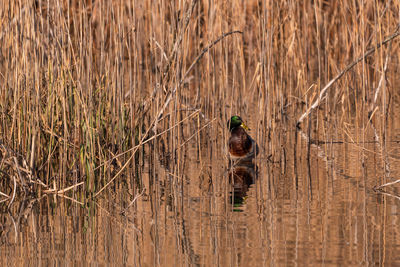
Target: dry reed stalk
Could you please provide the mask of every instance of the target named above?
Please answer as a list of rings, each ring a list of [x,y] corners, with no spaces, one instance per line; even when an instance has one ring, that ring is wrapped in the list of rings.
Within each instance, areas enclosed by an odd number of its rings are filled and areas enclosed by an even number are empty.
[[[183,110],[194,109],[205,118],[211,118],[222,125],[233,112],[251,117],[264,150],[276,158],[285,157],[281,144],[284,140],[283,130],[287,118],[299,117],[298,124],[323,102],[330,89],[341,77],[328,81],[328,77],[344,62],[350,62],[359,47],[365,47],[374,42],[383,45],[387,40],[380,42],[375,41],[388,33],[397,21],[397,3],[391,1],[384,3],[367,1],[363,4],[347,1],[342,3],[302,2],[233,1],[229,3],[200,1],[134,1],[124,2],[100,0],[88,3],[76,0],[49,2],[43,1],[27,4],[23,1],[12,1],[0,10],[3,26],[0,32],[0,141],[17,152],[18,166],[12,161],[2,161],[1,170],[13,172],[0,187],[4,193],[11,196],[14,189],[16,196],[22,191],[21,178],[39,190],[56,181],[57,189],[86,180],[86,186],[82,191],[93,194],[114,175],[108,166],[112,161],[118,159],[117,165],[129,164],[123,169],[140,188],[144,182],[134,178],[144,167],[147,160],[157,161],[157,144],[161,135],[165,144],[165,152],[172,156],[170,170],[177,177],[183,177],[186,152],[183,146],[198,133],[197,157],[209,157],[212,161],[216,156],[215,150],[223,146],[228,134],[225,127],[205,127],[198,116],[197,128],[188,123],[178,123],[188,115]],[[358,74],[340,79],[343,85],[323,108],[328,120],[339,102],[343,110],[342,120],[351,118],[354,110],[358,117],[362,115],[364,99],[368,97],[367,86],[384,77],[383,73],[377,78],[374,64],[381,59],[386,78],[392,83],[393,77],[390,64],[398,51],[398,46],[394,43],[385,60],[369,50],[359,59],[364,65]],[[315,84],[319,87],[329,81],[305,112],[298,117],[299,107],[294,99],[310,99],[316,90],[307,90],[309,84]],[[225,38],[228,34],[240,33],[242,38]],[[328,133],[332,128],[324,123],[323,132]],[[74,182],[68,174],[72,169],[75,173]],[[375,91],[375,96],[381,93],[379,84]],[[153,164],[152,173],[159,171]],[[353,68],[348,66],[341,75]],[[134,154],[134,160],[130,160],[130,153]],[[321,123],[318,115],[316,125]],[[11,187],[15,179],[17,186]]]
[[[400,179],[397,179],[397,180],[390,182],[377,186],[374,187],[375,190],[379,190],[383,188],[383,187],[390,186],[394,185],[400,182]]]
[[[165,110],[168,106],[175,94],[177,90],[182,84],[186,79],[188,75],[192,70],[194,67],[200,60],[204,55],[206,53],[214,46],[222,40],[228,36],[234,34],[238,33],[243,34],[243,32],[239,31],[230,31],[232,32],[224,33],[205,48],[204,48],[201,52],[195,59],[190,66],[186,71],[182,78],[174,88],[169,94],[164,104],[161,109],[158,113],[156,117],[157,119],[155,123],[154,124],[153,131],[154,131],[157,125],[158,120],[160,119]]]
[[[202,130],[209,126],[210,124],[216,120],[216,118],[215,118],[211,120],[201,127],[199,126],[201,125],[198,125],[199,129],[189,137],[188,138],[187,140],[180,145],[177,149],[178,150],[179,150],[185,145],[194,137],[199,134]]]
[[[193,117],[199,113],[199,109],[169,128],[149,138],[147,138],[148,133],[144,135],[141,142],[137,145],[117,155],[113,156],[113,157],[102,164],[96,167],[95,170],[99,168],[104,166],[104,165],[108,164],[115,159],[124,155],[130,152],[135,151],[139,148],[143,146],[145,144],[169,132],[174,128],[178,126],[187,120]]]
[[[77,200],[73,198],[63,194],[54,194],[56,195],[63,198],[67,199],[73,202],[82,206],[84,206],[84,203]]]
[[[45,190],[42,192],[47,194],[50,193],[59,194],[63,194],[68,191],[77,187],[84,184],[84,182],[80,182],[78,183],[63,189],[59,190],[56,189],[56,188]]]
[[[114,181],[122,172],[128,165],[133,158],[138,149],[144,145],[146,143],[172,130],[177,127],[185,121],[192,117],[198,113],[198,111],[196,111],[171,127],[163,132],[152,137],[147,140],[145,140],[147,137],[150,131],[151,127],[149,127],[147,131],[142,138],[139,144],[128,151],[132,151],[132,153],[128,159],[115,175],[111,178],[109,182],[101,188],[98,192],[94,194],[94,198],[96,197]],[[153,121],[153,122],[158,119],[157,118]],[[118,157],[119,155],[115,156]]]
[[[17,187],[17,185],[15,176],[13,176],[13,190],[11,199],[9,203],[8,208],[10,208],[10,206],[11,206],[15,199]]]
[[[141,193],[136,195],[134,198],[121,213],[121,214],[125,214],[126,212],[137,200],[138,199],[144,194],[145,190],[143,189]]]
[[[373,101],[371,104],[369,113],[370,121],[372,118],[372,114],[374,113],[377,106],[376,107],[376,102],[380,91],[382,86],[385,82],[387,69],[389,60],[391,53],[390,53],[392,45],[392,42],[390,42],[384,65],[380,80],[379,81],[377,88],[375,90]]]
[[[7,197],[5,198],[10,198],[10,196],[0,191],[0,196]]]
[[[329,88],[337,81],[346,73],[356,65],[363,60],[373,53],[383,45],[387,44],[400,35],[400,32],[398,27],[395,32],[391,35],[387,37],[384,41],[378,44],[377,46],[366,51],[366,53],[350,64],[336,76],[326,84],[324,88],[321,91],[316,101],[309,107],[305,113],[303,113],[297,121],[296,125],[297,125],[298,128],[300,124],[304,119],[306,117],[310,114],[310,112],[320,105],[321,101],[324,99]]]
[[[398,195],[394,195],[396,194],[386,192],[381,190],[381,189],[374,188],[375,191],[380,194],[395,198],[396,199],[400,200],[400,196]]]

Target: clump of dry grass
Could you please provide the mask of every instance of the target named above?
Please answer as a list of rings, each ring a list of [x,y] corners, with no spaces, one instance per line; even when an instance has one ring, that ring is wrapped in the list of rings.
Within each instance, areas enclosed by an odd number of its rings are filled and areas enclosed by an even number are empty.
[[[363,5],[353,1],[337,2],[290,2],[246,1],[212,2],[196,0],[178,1],[93,1],[13,1],[3,4],[0,11],[1,22],[0,43],[0,107],[1,183],[0,190],[9,202],[12,195],[27,191],[38,193],[58,191],[84,182],[80,197],[90,197],[96,195],[119,177],[132,182],[133,189],[141,192],[142,182],[139,175],[146,159],[154,160],[157,153],[167,158],[166,164],[179,162],[186,156],[180,147],[192,136],[196,136],[199,148],[212,146],[215,136],[221,136],[221,126],[233,113],[250,114],[257,131],[257,137],[265,154],[278,154],[284,137],[280,130],[294,125],[302,113],[309,109],[327,83],[350,63],[378,45],[397,28],[399,4],[395,2],[366,1]],[[373,122],[386,112],[391,84],[395,84],[399,51],[398,42],[393,41],[391,47],[382,47],[345,74],[326,95],[324,110],[313,114],[314,124],[323,123],[324,132],[328,132],[339,123],[329,115],[337,112],[341,122],[354,123],[354,118],[365,118],[373,101]],[[204,49],[224,34],[236,30],[244,32],[221,39],[217,45]],[[183,165],[172,164],[167,168],[179,177]],[[216,118],[219,123],[204,131],[203,125]],[[382,77],[387,81],[379,91],[375,89]],[[228,134],[223,127],[222,140]],[[385,128],[384,118],[378,126]],[[152,136],[157,137],[146,143]]]

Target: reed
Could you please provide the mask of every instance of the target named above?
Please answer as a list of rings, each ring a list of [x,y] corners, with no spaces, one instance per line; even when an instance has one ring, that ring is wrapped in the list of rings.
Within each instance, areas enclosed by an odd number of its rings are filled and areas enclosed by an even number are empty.
[[[281,144],[285,139],[282,129],[292,128],[307,116],[312,116],[312,121],[305,126],[315,130],[322,123],[327,141],[329,131],[344,124],[363,129],[369,121],[377,126],[383,136],[385,125],[384,115],[398,75],[399,49],[398,40],[393,38],[384,45],[385,39],[396,32],[400,5],[397,1],[364,1],[362,5],[356,1],[329,2],[321,1],[204,1],[198,0],[146,1],[23,1],[2,2],[0,9],[0,153],[0,200],[11,204],[15,197],[33,193],[40,195],[45,193],[74,191],[74,197],[83,200],[99,195],[119,181],[128,181],[137,193],[142,192],[143,182],[140,175],[146,162],[163,160],[169,172],[181,178],[186,151],[180,148],[190,142],[197,143],[199,161],[205,154],[210,160],[215,156],[210,147],[223,146],[228,134],[224,126],[232,113],[250,117],[264,155],[271,155],[276,159],[281,157]],[[358,64],[346,69],[348,65],[357,60]],[[244,33],[228,35],[236,30]],[[339,78],[328,84],[339,73]]]

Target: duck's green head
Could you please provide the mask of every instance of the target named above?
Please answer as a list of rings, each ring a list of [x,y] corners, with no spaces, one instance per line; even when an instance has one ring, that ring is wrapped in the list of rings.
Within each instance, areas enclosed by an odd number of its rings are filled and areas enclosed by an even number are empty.
[[[234,128],[238,127],[241,127],[245,129],[245,130],[249,130],[249,128],[247,127],[239,116],[235,115],[236,116],[232,116],[230,120],[229,120],[227,125],[231,132]]]

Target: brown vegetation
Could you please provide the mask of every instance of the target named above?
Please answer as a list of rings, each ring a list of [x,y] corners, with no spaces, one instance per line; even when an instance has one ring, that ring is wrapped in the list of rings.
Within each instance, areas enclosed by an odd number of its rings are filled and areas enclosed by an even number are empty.
[[[156,154],[170,172],[179,176],[185,146],[190,142],[197,143],[199,159],[204,149],[210,158],[215,157],[207,147],[223,144],[227,138],[226,120],[234,113],[251,118],[262,153],[279,159],[282,130],[295,126],[298,119],[315,103],[316,112],[311,113],[312,121],[304,120],[302,129],[317,129],[316,125],[323,123],[324,134],[344,124],[362,128],[371,120],[383,135],[390,101],[393,95],[398,96],[399,42],[394,38],[378,49],[374,49],[398,30],[400,4],[396,1],[367,1],[362,5],[357,1],[202,1],[198,0],[176,1],[85,1],[40,1],[3,1],[0,11],[0,201],[10,203],[19,195],[52,192],[64,193],[63,189],[81,189],[80,199],[97,196],[115,182],[123,179],[131,181],[136,193],[142,192],[141,169],[145,160],[154,161]],[[360,58],[360,62],[346,72],[317,100],[322,88],[350,64]]]

